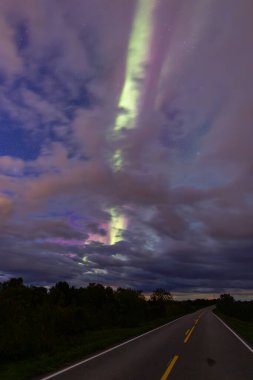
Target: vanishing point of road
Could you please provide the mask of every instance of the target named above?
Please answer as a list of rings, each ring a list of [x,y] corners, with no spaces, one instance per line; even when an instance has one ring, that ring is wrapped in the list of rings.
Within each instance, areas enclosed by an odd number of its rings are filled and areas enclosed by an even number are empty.
[[[253,350],[236,336],[215,316],[210,307],[182,317],[172,322],[143,335],[93,356],[68,368],[43,378],[43,380],[148,380],[253,380]]]

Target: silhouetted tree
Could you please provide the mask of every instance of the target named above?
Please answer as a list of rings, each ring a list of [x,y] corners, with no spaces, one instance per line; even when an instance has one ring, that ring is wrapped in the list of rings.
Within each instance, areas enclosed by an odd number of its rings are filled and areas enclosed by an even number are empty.
[[[235,301],[233,297],[229,294],[221,294],[220,297],[217,302],[217,306],[220,311],[224,313],[233,314],[234,307]]]
[[[173,300],[173,298],[170,292],[162,288],[157,288],[151,295],[151,300],[155,302],[164,302],[162,303],[168,302]]]

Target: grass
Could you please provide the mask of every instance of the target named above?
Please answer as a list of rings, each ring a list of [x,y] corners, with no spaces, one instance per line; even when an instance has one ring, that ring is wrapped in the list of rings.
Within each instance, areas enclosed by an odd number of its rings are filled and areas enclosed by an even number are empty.
[[[243,321],[230,316],[225,315],[215,310],[215,314],[216,314],[230,327],[248,343],[252,346],[253,346],[253,322]]]
[[[90,354],[94,353],[114,345],[130,338],[136,336],[177,318],[179,315],[165,319],[161,319],[146,323],[145,325],[139,327],[121,328],[105,329],[97,331],[91,331],[84,336],[72,338],[68,341],[58,347],[52,352],[44,354],[39,357],[22,360],[6,363],[0,363],[0,380],[23,380],[38,379],[44,374],[56,371],[59,369],[72,364],[79,360],[83,359]]]

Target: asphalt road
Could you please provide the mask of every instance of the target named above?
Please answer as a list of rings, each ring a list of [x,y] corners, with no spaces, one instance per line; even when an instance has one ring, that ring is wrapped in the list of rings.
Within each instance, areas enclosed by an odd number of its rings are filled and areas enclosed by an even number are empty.
[[[84,362],[66,371],[43,378],[45,380],[148,380],[253,380],[253,353],[216,318],[209,308],[183,317],[163,327],[102,354],[90,358]]]

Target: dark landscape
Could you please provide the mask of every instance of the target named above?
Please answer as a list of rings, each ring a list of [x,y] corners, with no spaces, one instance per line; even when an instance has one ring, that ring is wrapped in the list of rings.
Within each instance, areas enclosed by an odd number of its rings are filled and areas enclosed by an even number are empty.
[[[75,288],[70,286],[67,282],[59,282],[49,289],[37,286],[24,286],[22,278],[14,278],[0,284],[0,379],[32,379],[36,375],[50,372],[102,349],[137,335],[189,313],[211,306],[216,307],[215,312],[237,331],[248,343],[253,344],[253,301],[244,302],[236,301],[228,294],[221,295],[219,299],[210,300],[202,299],[179,301],[174,301],[171,293],[163,289],[157,289],[146,298],[141,291],[123,288],[116,289],[93,283],[86,287]]]

